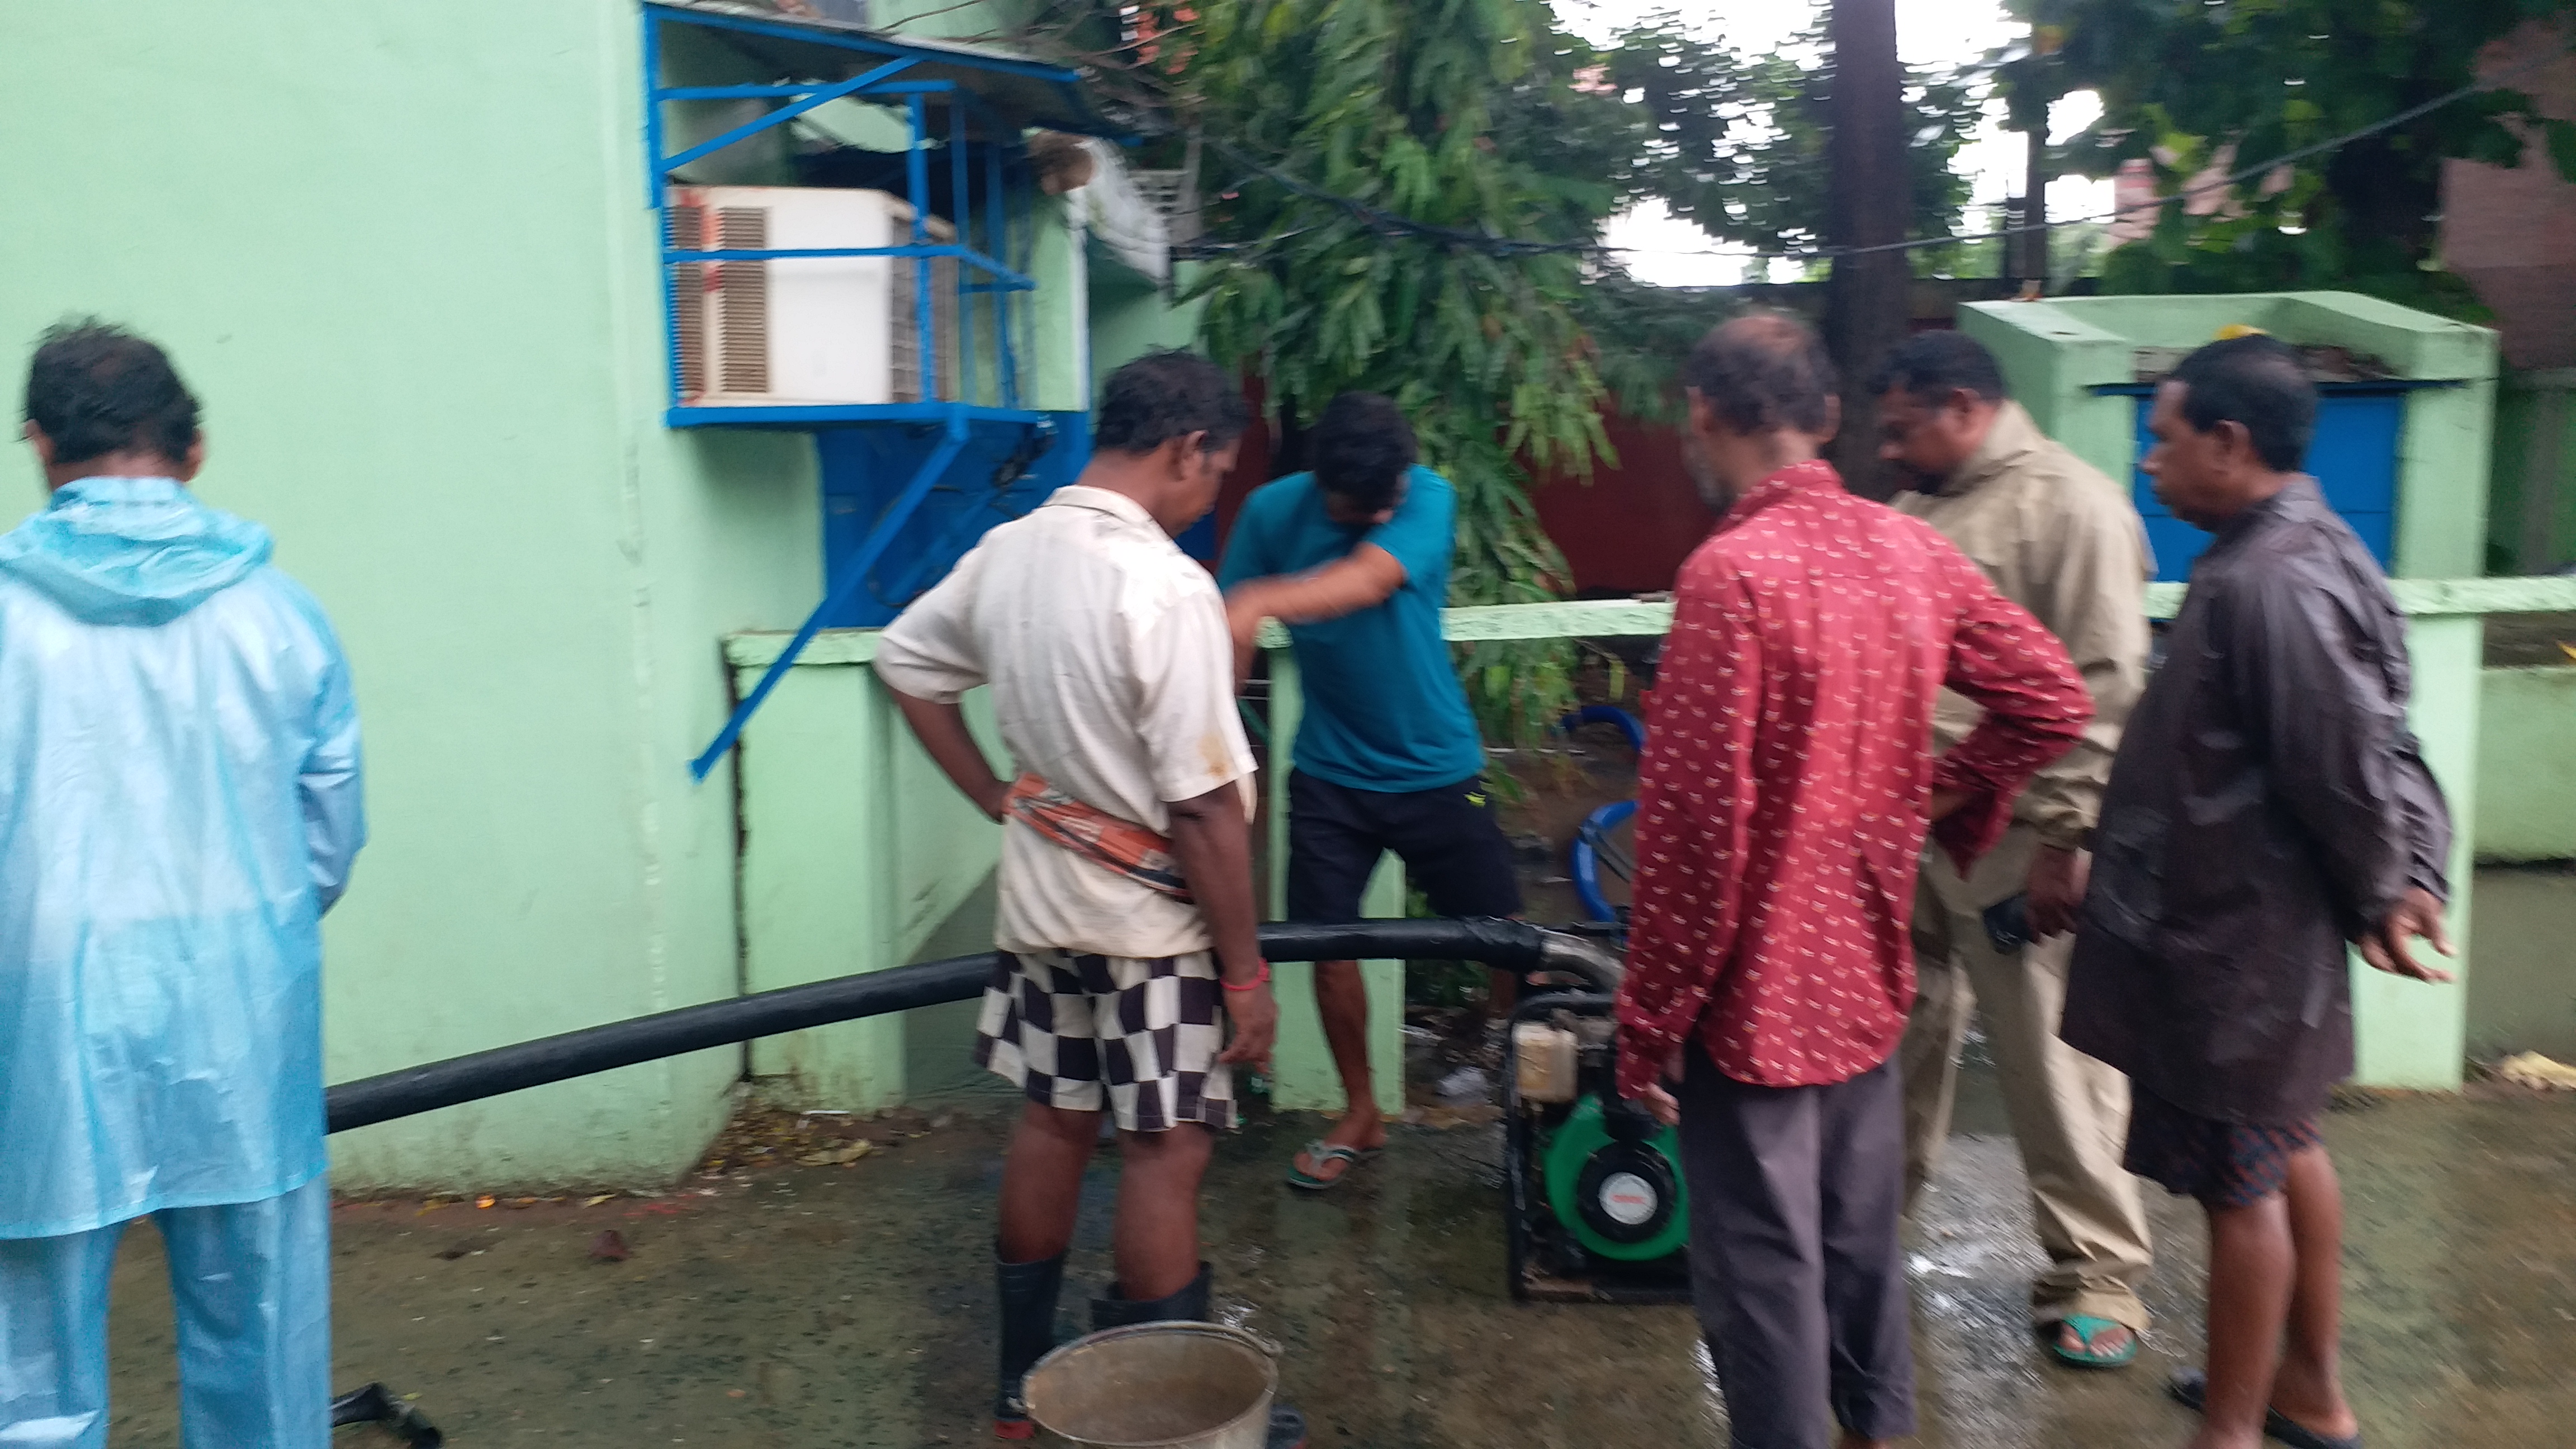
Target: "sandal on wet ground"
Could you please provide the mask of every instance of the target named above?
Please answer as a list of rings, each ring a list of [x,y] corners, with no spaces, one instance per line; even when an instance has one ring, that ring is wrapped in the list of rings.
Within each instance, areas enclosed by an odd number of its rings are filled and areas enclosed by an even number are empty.
[[[2062,1318],[2037,1324],[2036,1328],[2050,1354],[2060,1362],[2073,1367],[2088,1369],[2109,1369],[2125,1367],[2134,1362],[2140,1350],[2140,1334],[2115,1321],[2093,1315],[2069,1314]],[[2094,1346],[2098,1337],[2114,1331],[2128,1332],[2127,1344],[2115,1349],[2098,1349]],[[2060,1329],[2073,1329],[2082,1345],[2082,1349],[2069,1349],[2060,1341]]]
[[[1305,1191],[1318,1192],[1330,1189],[1346,1179],[1354,1169],[1378,1157],[1384,1148],[1353,1148],[1316,1139],[1302,1148],[1299,1156],[1313,1165],[1311,1171],[1293,1161],[1287,1179],[1288,1185]]]
[[[2264,1431],[2267,1436],[2294,1449],[2361,1449],[2362,1438],[2358,1433],[2342,1437],[2331,1436],[2309,1428],[2267,1406]],[[2205,1372],[2197,1369],[2184,1369],[2173,1372],[2167,1387],[2171,1397],[2196,1412],[2204,1410],[2207,1388]]]

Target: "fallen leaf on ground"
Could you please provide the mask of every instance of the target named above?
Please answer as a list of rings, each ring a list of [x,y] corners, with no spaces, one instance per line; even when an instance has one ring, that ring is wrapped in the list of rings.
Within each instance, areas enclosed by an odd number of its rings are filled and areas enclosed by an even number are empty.
[[[600,1194],[587,1198],[583,1204],[584,1207],[594,1207],[610,1200],[615,1194]]]
[[[869,1142],[861,1139],[843,1147],[805,1154],[797,1160],[804,1165],[843,1165],[854,1162],[870,1153],[873,1149]]]
[[[2530,1088],[2576,1090],[2576,1068],[2560,1063],[2537,1052],[2527,1052],[2506,1058],[2498,1064],[2497,1073],[2505,1081]]]
[[[605,1229],[594,1236],[589,1249],[589,1256],[593,1261],[608,1262],[626,1262],[632,1255],[631,1250],[623,1238],[621,1233],[614,1229]]]

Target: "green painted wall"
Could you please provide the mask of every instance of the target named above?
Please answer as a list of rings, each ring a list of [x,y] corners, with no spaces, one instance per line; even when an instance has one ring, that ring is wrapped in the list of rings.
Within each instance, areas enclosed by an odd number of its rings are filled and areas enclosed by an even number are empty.
[[[752,728],[744,769],[746,930],[756,986],[782,985],[964,950],[990,938],[969,920],[992,868],[994,832],[948,789],[902,729],[866,666],[877,634],[837,630],[819,637]],[[2534,715],[2534,701],[2496,688],[2503,674],[2551,674],[2549,708],[2576,709],[2576,670],[2480,671],[2483,613],[2576,611],[2576,579],[2397,580],[2394,590],[2410,617],[2410,650],[2417,676],[2413,722],[2452,801],[2461,840],[2450,867],[2457,892],[2452,929],[2467,962],[2471,841],[2491,830],[2481,812],[2511,786],[2492,774],[2496,740]],[[2458,1085],[2467,1001],[2465,988],[2428,988],[2356,969],[2362,1080],[2375,1085],[2444,1088]],[[904,1033],[885,1023],[814,1032],[812,1045],[760,1049],[772,1090],[800,1104],[866,1109],[907,1094]],[[1443,634],[1453,641],[1664,634],[1672,605],[1606,601],[1446,610]],[[1284,963],[1277,971],[1282,1017],[1271,1096],[1283,1108],[1338,1111],[1343,1097],[1314,1013],[1308,968]],[[1370,1048],[1385,1110],[1402,1109],[1402,962],[1364,962],[1373,1008]],[[1261,642],[1271,653],[1273,752],[1288,750],[1302,713],[1302,690],[1284,629],[1270,624]],[[1272,915],[1284,905],[1285,772],[1266,779]],[[727,651],[744,687],[777,652],[778,634],[729,639]],[[1371,883],[1366,914],[1395,917],[1404,911],[1404,875],[1390,860]],[[2150,614],[2169,618],[2181,600],[2180,585],[2155,585],[2147,599]],[[812,771],[764,765],[770,758],[822,762]],[[870,921],[900,921],[899,935],[871,930]],[[965,1050],[963,1037],[938,1049],[950,1057]],[[2576,787],[2576,766],[2556,777]]]
[[[2468,984],[2475,956],[2471,930],[2478,792],[2477,761],[2481,707],[2482,620],[2473,616],[2417,616],[2408,621],[2408,646],[2414,675],[2409,720],[2452,811],[2455,836],[2447,874],[2453,890],[2447,922],[2457,955],[2448,965],[2459,979],[2451,985],[2432,986],[2372,970],[2354,956],[2351,967],[2355,1017],[2356,1081],[2371,1086],[2454,1091],[2463,1082]]]
[[[2340,346],[2378,357],[2399,377],[2458,381],[2460,386],[2409,393],[2401,440],[2393,574],[2428,578],[2464,578],[2485,572],[2488,468],[2497,369],[2495,333],[2356,294],[2315,292],[2201,296],[2127,296],[1968,304],[1959,310],[1959,328],[1996,350],[2011,391],[2046,431],[2115,479],[2130,478],[2135,460],[2134,398],[2091,395],[2091,385],[2133,382],[2135,349],[2196,346],[2230,324],[2251,324],[2296,345]]]
[[[1102,255],[1106,250],[1095,242],[1092,247],[1090,315],[1092,385],[1097,388],[1116,367],[1154,350],[1194,347],[1206,299],[1174,300],[1177,294],[1185,292],[1197,270],[1196,263],[1175,263],[1172,289],[1168,293],[1149,279]]]
[[[2091,395],[2090,386],[2134,381],[2136,348],[2195,347],[2232,323],[2256,326],[2292,344],[2341,346],[2378,357],[2399,377],[2456,381],[2462,385],[2410,392],[2399,443],[2397,528],[2392,573],[2406,579],[2459,579],[2483,573],[2487,526],[2486,478],[2495,390],[2495,334],[2351,293],[2284,293],[2223,296],[2113,297],[1971,304],[1961,309],[1959,326],[1997,351],[2011,391],[2051,433],[2114,478],[2130,477],[2135,458],[2133,397]],[[2413,724],[2450,796],[2457,824],[2452,923],[2465,979],[2480,740],[2482,631],[2475,617],[2445,614],[2412,618],[2408,637],[2415,670]],[[2355,967],[2359,1079],[2373,1085],[2446,1088],[2460,1081],[2465,1025],[2465,988],[2431,989]]]
[[[874,631],[827,631],[811,645],[747,730],[740,760],[744,838],[742,878],[746,987],[765,990],[909,963],[991,877],[998,858],[999,830],[954,790],[918,745],[868,664],[877,635]],[[755,1042],[750,1067],[770,1099],[800,1108],[872,1111],[906,1099],[905,1019],[885,1016]],[[726,641],[738,688],[747,693],[785,642],[780,634],[753,634]],[[1009,768],[983,691],[968,696],[968,713],[998,771]],[[977,940],[959,951],[991,949],[989,920]]]
[[[2576,368],[2506,373],[2497,397],[2488,542],[2488,568],[2496,573],[2539,573],[2576,563]]]
[[[1274,994],[1280,1008],[1270,1085],[1273,1104],[1283,1109],[1342,1112],[1348,1100],[1330,1055],[1316,1003],[1311,963],[1283,963],[1274,969]],[[1302,675],[1284,631],[1275,621],[1264,626],[1270,678],[1269,757],[1273,763],[1265,778],[1268,880],[1266,921],[1286,919],[1290,771],[1280,765],[1290,758],[1303,713]],[[1368,1052],[1378,1107],[1391,1117],[1405,1110],[1403,1042],[1404,961],[1381,958],[1359,963],[1369,1002]],[[1360,903],[1363,919],[1401,918],[1406,914],[1406,879],[1401,862],[1390,853],[1382,858]]]
[[[2520,862],[2576,859],[2576,668],[2518,668],[2484,670],[2478,756],[2477,855],[2485,861]]]
[[[0,52],[0,133],[45,140],[15,150],[11,177],[33,198],[0,233],[0,335],[14,348],[63,314],[98,311],[166,342],[208,406],[207,498],[272,526],[281,564],[314,588],[346,637],[366,724],[373,841],[328,929],[328,1072],[337,1080],[736,992],[733,783],[726,771],[693,788],[682,764],[720,724],[728,699],[715,641],[726,631],[794,623],[820,589],[811,447],[797,435],[678,435],[662,430],[662,333],[639,140],[637,12],[629,0],[377,6],[290,0],[250,8],[141,0],[108,14],[67,6],[18,7]],[[344,1185],[665,1180],[718,1126],[741,1053],[723,1050],[495,1100],[334,1139]],[[12,451],[0,491],[37,507],[33,468]]]

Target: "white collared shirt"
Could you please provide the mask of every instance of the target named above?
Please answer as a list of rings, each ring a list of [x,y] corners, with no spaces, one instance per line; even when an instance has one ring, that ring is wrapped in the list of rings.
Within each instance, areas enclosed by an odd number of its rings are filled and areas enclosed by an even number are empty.
[[[1169,805],[1238,783],[1248,818],[1253,808],[1253,759],[1236,709],[1231,639],[1221,598],[1207,571],[1180,551],[1140,504],[1106,490],[1070,485],[1027,516],[991,529],[951,572],[885,630],[874,659],[880,680],[903,694],[944,704],[989,683],[1000,731],[1016,767],[1097,809],[1169,834]],[[1011,952],[1055,950],[1155,959],[1209,948],[1201,912],[1053,844],[1015,820],[1003,832],[996,945]]]

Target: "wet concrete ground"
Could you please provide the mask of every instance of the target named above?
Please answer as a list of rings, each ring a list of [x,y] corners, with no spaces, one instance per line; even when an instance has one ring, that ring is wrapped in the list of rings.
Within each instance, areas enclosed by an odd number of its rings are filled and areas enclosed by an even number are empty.
[[[337,1381],[345,1388],[378,1378],[417,1399],[456,1444],[903,1446],[982,1442],[990,1383],[989,1227],[1003,1117],[974,1115],[846,1167],[796,1167],[589,1205],[350,1204],[336,1214]],[[1724,1443],[1721,1421],[1685,1309],[1516,1305],[1504,1293],[1498,1129],[1411,1127],[1337,1195],[1309,1199],[1279,1185],[1281,1166],[1315,1119],[1261,1120],[1222,1144],[1206,1197],[1206,1237],[1227,1312],[1287,1345],[1286,1390],[1311,1416],[1315,1446],[1632,1446]],[[2380,1449],[2576,1444],[2576,1100],[2492,1096],[2401,1100],[2332,1115],[2328,1134],[2350,1194],[2348,1374],[2369,1441]],[[2017,1160],[1973,1099],[1914,1244],[1925,1446],[2178,1446],[2188,1418],[2159,1395],[2166,1370],[2197,1358],[2202,1235],[2196,1214],[2156,1196],[2160,1260],[2149,1294],[2160,1319],[2142,1363],[2126,1373],[2078,1375],[2045,1364],[2023,1324],[2023,1279],[2034,1261]],[[158,1242],[139,1228],[119,1268],[115,1299],[116,1443],[173,1443],[171,1342]],[[1095,1168],[1067,1298],[1105,1279],[1112,1157]],[[593,1262],[589,1247],[609,1227],[632,1245],[628,1262]],[[391,1443],[371,1429],[342,1431],[344,1445]]]

